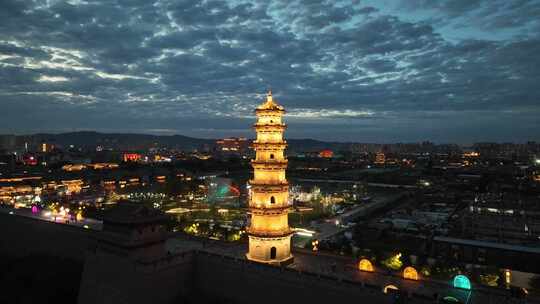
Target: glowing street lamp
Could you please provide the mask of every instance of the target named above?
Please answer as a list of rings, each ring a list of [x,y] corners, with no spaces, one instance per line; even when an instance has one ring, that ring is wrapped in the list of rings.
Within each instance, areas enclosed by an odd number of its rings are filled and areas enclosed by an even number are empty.
[[[313,240],[311,243],[312,247],[312,251],[315,252],[319,251],[318,250],[319,241],[317,240]]]
[[[454,277],[453,284],[454,288],[464,289],[467,290],[471,290],[471,284],[469,279],[464,275],[457,275]]]
[[[375,271],[374,270],[374,268],[371,262],[367,259],[361,259],[358,265],[360,271],[371,272]]]
[[[506,285],[510,285],[511,283],[511,273],[510,269],[505,269],[504,272],[505,283]]]
[[[405,268],[403,272],[403,277],[404,279],[415,280],[419,280],[418,273],[416,269],[413,267],[409,266]]]

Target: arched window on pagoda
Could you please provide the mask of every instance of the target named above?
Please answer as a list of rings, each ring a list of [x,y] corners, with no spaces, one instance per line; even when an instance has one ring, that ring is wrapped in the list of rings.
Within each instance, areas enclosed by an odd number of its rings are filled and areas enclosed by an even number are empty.
[[[276,247],[271,247],[270,252],[270,259],[275,259],[277,255],[277,251]]]

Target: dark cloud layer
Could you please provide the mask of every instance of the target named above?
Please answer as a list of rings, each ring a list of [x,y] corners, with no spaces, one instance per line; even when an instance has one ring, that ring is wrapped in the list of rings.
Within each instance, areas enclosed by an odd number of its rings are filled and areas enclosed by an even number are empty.
[[[540,139],[540,70],[540,1],[447,0],[443,1],[403,0],[392,8],[367,1],[186,1],[172,0],[28,1],[4,0],[0,3],[0,132],[62,131],[80,129],[182,134],[208,137],[251,134],[252,112],[269,86],[289,112],[289,136],[358,141],[408,141],[425,140],[468,142],[482,140],[519,141]]]

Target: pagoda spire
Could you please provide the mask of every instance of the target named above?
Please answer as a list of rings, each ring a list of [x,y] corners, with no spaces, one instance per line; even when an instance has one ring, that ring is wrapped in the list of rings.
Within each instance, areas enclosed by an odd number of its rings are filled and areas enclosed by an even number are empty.
[[[272,95],[272,91],[269,89],[266,95],[266,99],[262,104],[257,107],[257,109],[262,110],[277,110],[282,111],[284,110],[282,106],[278,105],[275,100],[274,100]]]

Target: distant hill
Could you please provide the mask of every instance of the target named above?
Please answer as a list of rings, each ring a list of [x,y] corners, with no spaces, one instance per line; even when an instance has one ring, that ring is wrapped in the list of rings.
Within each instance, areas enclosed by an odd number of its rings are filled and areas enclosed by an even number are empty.
[[[214,148],[216,139],[207,139],[197,138],[180,135],[157,135],[126,133],[102,133],[90,131],[80,131],[78,132],[72,132],[55,134],[41,133],[24,136],[28,140],[34,143],[48,142],[61,146],[66,147],[73,145],[80,147],[94,148],[99,145],[106,147],[112,147],[116,149],[131,150],[147,149],[153,147],[162,147],[175,148],[183,150],[205,149]],[[318,151],[324,149],[331,149],[336,151],[343,150],[349,150],[353,143],[327,142],[310,139],[286,139],[290,149],[298,152],[303,151]]]
[[[351,146],[356,143],[332,142],[328,142],[311,139],[286,139],[290,149],[299,152],[304,151],[308,152],[319,151],[325,149],[330,149],[336,152],[339,151],[351,151]]]
[[[205,139],[195,138],[179,135],[165,136],[142,134],[120,133],[103,133],[88,131],[74,132],[55,134],[37,134],[31,135],[33,142],[49,142],[66,147],[73,145],[80,147],[87,147],[94,148],[99,145],[106,147],[113,147],[125,150],[132,150],[145,149],[153,147],[162,147],[177,148],[187,150],[199,149],[208,146],[213,146],[216,140],[210,139]]]

